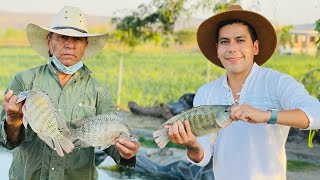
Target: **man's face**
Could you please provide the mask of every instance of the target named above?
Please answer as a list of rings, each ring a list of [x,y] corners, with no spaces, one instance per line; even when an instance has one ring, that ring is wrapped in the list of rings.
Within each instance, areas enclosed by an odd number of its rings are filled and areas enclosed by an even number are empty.
[[[68,67],[73,65],[77,63],[81,60],[83,56],[88,43],[86,37],[72,37],[53,33],[51,37],[52,38],[48,37],[48,47],[50,51],[51,54],[56,56],[61,63]]]
[[[219,32],[219,37],[217,45],[217,51],[218,57],[226,70],[228,74],[232,74],[234,75],[246,73],[250,72],[253,64],[254,55],[257,55],[259,51],[259,44],[257,40],[253,43],[247,26],[238,23],[227,25],[222,27]]]

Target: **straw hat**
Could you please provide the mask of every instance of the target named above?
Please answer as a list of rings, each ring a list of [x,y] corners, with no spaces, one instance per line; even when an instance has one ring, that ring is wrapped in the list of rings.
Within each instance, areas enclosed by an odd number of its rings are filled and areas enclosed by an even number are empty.
[[[87,37],[88,41],[88,45],[85,51],[83,58],[91,57],[95,55],[103,48],[106,43],[109,34],[92,34],[88,33],[87,21],[84,14],[77,7],[65,6],[59,13],[53,16],[51,26],[49,27],[40,26],[32,23],[28,24],[27,29],[27,34],[29,42],[32,48],[38,52],[42,56],[47,58],[49,57],[48,53],[48,49],[46,36],[51,32],[63,35],[75,37]]]
[[[234,20],[241,20],[246,22],[252,26],[255,30],[257,34],[257,38],[259,41],[259,53],[254,57],[254,61],[259,65],[261,65],[267,61],[272,55],[276,47],[277,40],[275,31],[272,25],[266,18],[259,14],[251,11],[247,11],[242,9],[240,5],[232,5],[224,12],[215,15],[207,19],[203,22],[200,25],[197,32],[197,39],[198,45],[200,49],[206,58],[213,63],[218,66],[224,68],[217,56],[216,42],[216,33],[218,24],[223,21]]]

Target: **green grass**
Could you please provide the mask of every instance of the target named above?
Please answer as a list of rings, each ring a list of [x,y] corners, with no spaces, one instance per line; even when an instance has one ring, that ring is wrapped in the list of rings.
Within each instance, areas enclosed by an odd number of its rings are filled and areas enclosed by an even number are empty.
[[[302,161],[288,160],[287,163],[287,170],[290,171],[301,171],[312,170],[316,170],[320,168],[320,165],[317,165]]]
[[[127,102],[131,100],[135,101],[139,104],[144,106],[157,104],[161,102],[172,102],[177,100],[182,94],[195,92],[202,85],[206,83],[206,77],[207,61],[201,53],[194,53],[190,51],[185,51],[177,50],[173,47],[169,49],[152,50],[152,45],[149,52],[148,47],[134,52],[126,50],[124,56],[123,74],[121,100],[120,106],[127,108]],[[6,89],[14,75],[19,72],[42,64],[47,62],[47,60],[39,56],[34,50],[29,47],[0,47],[0,102],[3,98],[3,93]],[[108,85],[115,100],[117,95],[117,89],[120,54],[114,47],[110,48],[106,47],[103,51],[94,58],[83,61],[93,72],[93,76],[97,78],[99,81]],[[264,66],[289,74],[298,80],[303,74],[315,68],[319,67],[319,62],[314,57],[303,55],[286,56],[274,55]],[[210,80],[214,80],[226,72],[222,69],[210,64]]]

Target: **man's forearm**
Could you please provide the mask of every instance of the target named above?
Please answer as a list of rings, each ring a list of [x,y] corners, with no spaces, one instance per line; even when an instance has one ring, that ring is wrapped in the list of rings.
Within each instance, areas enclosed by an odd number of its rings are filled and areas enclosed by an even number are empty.
[[[302,110],[296,109],[295,110],[291,110],[281,111],[278,113],[277,122],[279,124],[293,127],[298,128],[305,129],[309,127],[309,120],[307,116]]]
[[[7,137],[7,140],[13,145],[18,144],[20,142],[21,138],[21,129],[22,127],[20,123],[20,125],[16,124],[8,124],[5,120],[4,127]]]
[[[201,161],[202,161],[202,160],[204,156],[204,151],[202,146],[197,142],[195,145],[191,146],[186,146],[187,150],[187,154],[190,159],[197,163]]]

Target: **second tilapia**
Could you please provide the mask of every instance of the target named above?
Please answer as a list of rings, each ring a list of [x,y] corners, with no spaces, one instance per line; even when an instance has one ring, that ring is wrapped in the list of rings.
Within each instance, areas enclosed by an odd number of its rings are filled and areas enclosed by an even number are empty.
[[[117,138],[124,138],[131,141],[138,141],[138,137],[134,133],[123,120],[119,117],[117,113],[112,112],[82,119],[75,123],[76,129],[70,129],[71,135],[71,139],[75,141],[75,146],[78,148],[88,147],[90,146],[94,147],[98,147],[102,150],[107,148],[111,145],[115,144]]]
[[[201,136],[212,132],[216,132],[222,128],[227,127],[232,121],[230,118],[230,110],[231,106],[227,105],[202,105],[204,106],[199,106],[191,109],[175,116],[168,120],[162,125],[171,125],[179,120],[183,121],[188,120],[190,124],[192,133],[196,136]],[[160,148],[164,148],[169,141],[168,130],[169,129],[163,128],[153,133],[153,138],[154,136],[156,142]]]

